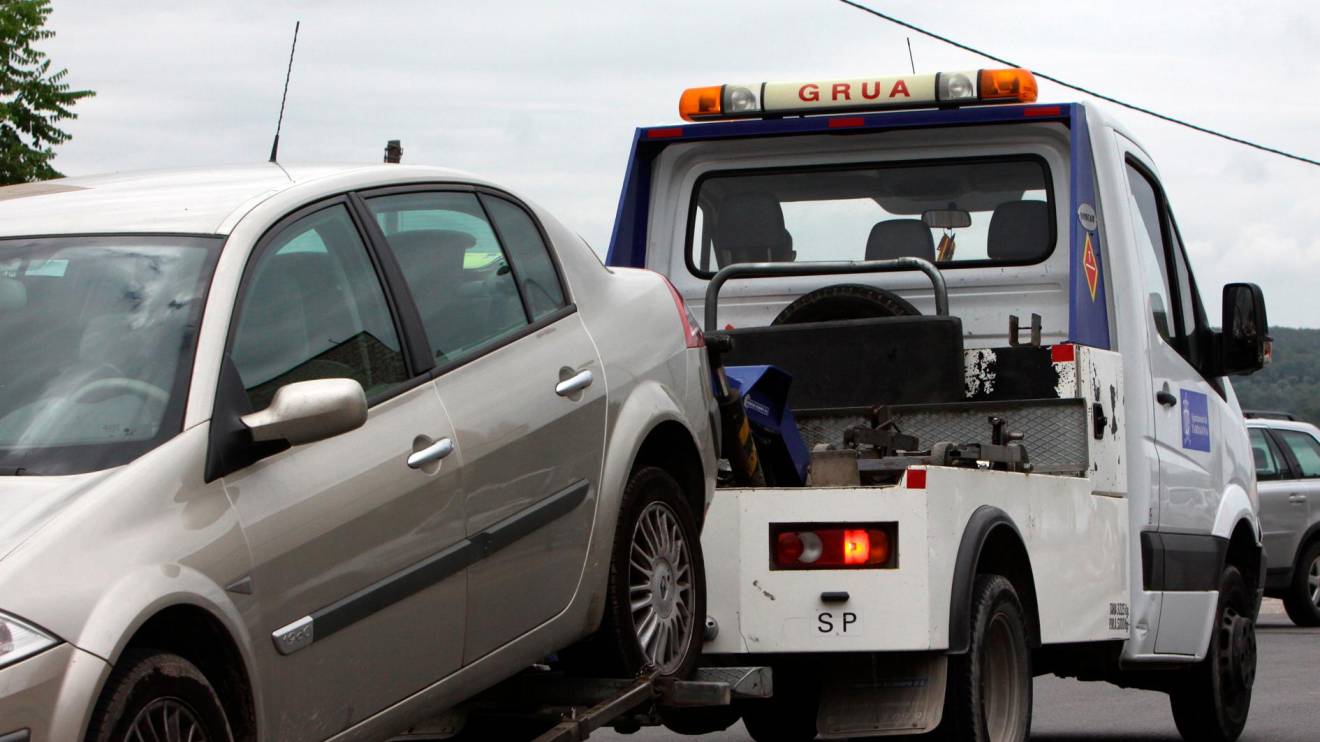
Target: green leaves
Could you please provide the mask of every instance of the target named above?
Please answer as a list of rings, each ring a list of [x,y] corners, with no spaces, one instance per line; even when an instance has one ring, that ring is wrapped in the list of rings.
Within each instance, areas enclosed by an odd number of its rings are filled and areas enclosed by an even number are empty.
[[[68,141],[71,136],[58,126],[59,122],[78,117],[71,109],[77,102],[95,94],[88,90],[73,90],[66,80],[69,71],[63,68],[52,71],[52,62],[35,45],[54,36],[54,32],[44,28],[51,10],[50,0],[3,0],[0,4],[0,186],[61,177],[50,163],[55,155],[53,147]]]

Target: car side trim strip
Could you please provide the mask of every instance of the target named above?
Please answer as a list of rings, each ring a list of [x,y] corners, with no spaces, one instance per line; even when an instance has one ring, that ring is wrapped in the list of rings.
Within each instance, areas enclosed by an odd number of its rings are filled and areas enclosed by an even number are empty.
[[[402,570],[274,631],[271,637],[281,655],[289,655],[329,636],[381,610],[442,581],[570,513],[585,501],[590,491],[590,482],[581,480],[517,513]]]

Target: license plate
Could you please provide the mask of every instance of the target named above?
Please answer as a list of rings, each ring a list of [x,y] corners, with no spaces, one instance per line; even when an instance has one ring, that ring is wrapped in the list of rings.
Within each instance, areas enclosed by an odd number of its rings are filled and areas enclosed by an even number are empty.
[[[817,636],[847,637],[861,634],[861,617],[856,611],[838,610],[818,611],[812,630]]]

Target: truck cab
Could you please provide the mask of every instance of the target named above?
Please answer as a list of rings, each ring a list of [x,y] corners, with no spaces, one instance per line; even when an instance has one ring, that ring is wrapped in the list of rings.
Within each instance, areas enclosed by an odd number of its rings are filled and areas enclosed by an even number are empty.
[[[1254,622],[1264,584],[1253,453],[1229,376],[1257,371],[1268,358],[1267,316],[1259,287],[1245,283],[1223,286],[1223,316],[1210,322],[1154,159],[1121,125],[1087,103],[1039,104],[1031,72],[1013,69],[711,86],[684,92],[679,113],[691,123],[637,130],[607,262],[664,273],[703,322],[721,389],[729,389],[722,455],[731,461],[707,518],[703,539],[709,583],[707,662],[775,665],[776,701],[743,709],[753,738],[863,737],[949,729],[968,739],[1023,740],[1030,723],[1030,675],[1047,672],[1166,691],[1186,739],[1236,739],[1245,723],[1255,668]],[[827,660],[849,679],[825,678],[820,660]]]

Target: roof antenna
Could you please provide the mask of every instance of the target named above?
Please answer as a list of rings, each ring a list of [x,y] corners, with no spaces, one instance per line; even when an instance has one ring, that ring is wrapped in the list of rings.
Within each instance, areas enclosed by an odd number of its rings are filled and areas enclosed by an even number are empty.
[[[300,26],[300,21],[296,21],[295,28],[286,77],[279,115],[277,122],[277,128],[271,150],[269,163],[277,163],[277,159],[280,136],[288,89],[294,55],[296,48],[297,37]]]
[[[915,69],[915,65],[910,37],[906,38],[908,48],[911,68],[914,75],[916,74]]]

